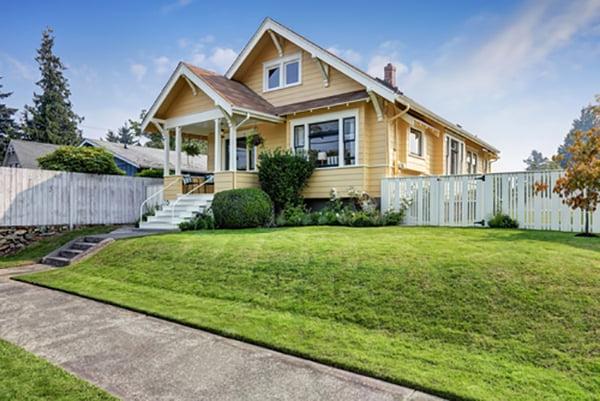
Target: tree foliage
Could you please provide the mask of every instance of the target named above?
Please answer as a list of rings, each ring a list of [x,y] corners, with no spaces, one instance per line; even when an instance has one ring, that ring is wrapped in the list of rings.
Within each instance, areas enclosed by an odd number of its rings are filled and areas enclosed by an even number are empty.
[[[189,158],[192,157],[192,158],[207,153],[207,145],[206,141],[195,140],[193,139],[187,139],[182,145],[182,149],[184,153],[186,153],[188,163],[189,165]]]
[[[2,85],[0,82],[0,160],[3,159],[5,150],[8,143],[12,138],[20,138],[20,133],[19,128],[14,119],[14,116],[18,109],[11,108],[6,105],[3,100],[9,97],[13,92],[2,92]]]
[[[125,173],[118,168],[112,155],[104,149],[99,147],[84,147],[62,146],[53,152],[37,159],[41,169],[97,174],[122,175]]]
[[[526,159],[522,161],[526,164],[526,171],[538,171],[559,169],[560,167],[559,163],[553,160],[546,157],[540,152],[536,150],[532,150],[530,156]]]
[[[305,187],[315,168],[315,163],[312,158],[308,159],[301,155],[297,155],[288,150],[275,149],[275,150],[262,152],[259,157],[259,179],[262,189],[267,193],[274,203],[276,211],[278,212],[289,206],[299,206],[303,200],[301,192]]]
[[[600,128],[595,126],[585,131],[577,131],[573,133],[571,145],[565,147],[565,151],[568,156],[565,169],[565,173],[555,184],[553,191],[561,196],[564,203],[575,209],[580,209],[585,212],[585,233],[589,235],[589,215],[596,210],[600,201]],[[599,105],[591,107],[596,116],[600,116],[600,97],[598,97]],[[565,158],[564,154],[556,157],[559,162]]]
[[[41,46],[37,51],[37,55],[35,59],[38,63],[42,78],[36,83],[41,89],[41,94],[34,93],[33,106],[25,106],[23,128],[24,133],[28,139],[33,141],[63,145],[77,145],[81,140],[81,132],[77,125],[84,119],[74,113],[70,99],[71,94],[68,82],[63,73],[66,68],[58,57],[53,53],[54,39],[52,28],[48,28],[43,32]]]
[[[561,157],[560,161],[560,165],[562,168],[566,168],[571,156],[567,149],[572,146],[575,140],[575,134],[578,132],[586,132],[593,128],[600,128],[600,116],[595,111],[595,106],[590,105],[582,109],[579,117],[573,121],[572,128],[566,136],[562,145],[560,145],[557,151],[557,155]]]

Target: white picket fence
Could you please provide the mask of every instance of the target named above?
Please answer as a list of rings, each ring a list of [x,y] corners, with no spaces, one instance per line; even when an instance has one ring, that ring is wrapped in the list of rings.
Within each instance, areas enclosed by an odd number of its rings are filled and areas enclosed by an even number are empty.
[[[55,171],[0,167],[0,226],[68,225],[117,224],[134,223],[139,217],[139,207],[145,199],[162,188],[162,179],[74,173]],[[157,195],[156,204],[163,202]]]
[[[538,172],[493,173],[484,175],[470,175],[386,178],[382,180],[382,191],[381,206],[383,211],[399,209],[404,199],[408,199],[411,203],[407,211],[406,224],[413,225],[452,226],[468,226],[485,225],[491,216],[498,212],[506,213],[518,221],[521,228],[528,229],[580,232],[584,230],[584,214],[579,210],[573,210],[563,203],[561,198],[552,190],[557,179],[562,175],[561,171]],[[590,217],[590,229],[595,232],[600,232],[600,209]],[[534,183],[545,183],[548,189],[535,194]]]

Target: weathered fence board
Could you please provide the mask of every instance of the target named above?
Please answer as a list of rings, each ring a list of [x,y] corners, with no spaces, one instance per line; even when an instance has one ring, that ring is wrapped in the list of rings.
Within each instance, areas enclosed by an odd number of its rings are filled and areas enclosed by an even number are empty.
[[[563,203],[561,198],[552,190],[557,179],[563,174],[559,171],[537,172],[494,173],[483,175],[468,175],[425,177],[408,177],[386,178],[382,180],[382,192],[381,206],[383,211],[399,209],[403,199],[408,199],[411,203],[407,210],[406,223],[412,225],[467,226],[483,225],[494,213],[501,212],[507,214],[518,221],[521,228],[530,229],[580,232],[584,230],[585,214],[579,210],[573,210]],[[600,232],[600,209],[590,216],[590,229],[595,232]],[[535,193],[534,183],[546,183],[546,189],[539,193]]]
[[[66,225],[115,224],[126,224],[135,222],[139,217],[139,208],[143,201],[162,187],[162,179],[74,173],[55,171],[0,167],[0,226]],[[162,202],[162,198],[158,195],[150,207]]]

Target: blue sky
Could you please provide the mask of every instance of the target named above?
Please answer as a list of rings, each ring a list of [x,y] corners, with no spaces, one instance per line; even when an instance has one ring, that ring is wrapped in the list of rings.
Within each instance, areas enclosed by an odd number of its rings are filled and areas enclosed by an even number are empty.
[[[15,92],[7,103],[19,108],[30,102],[39,75],[34,59],[42,31],[47,26],[54,27],[56,38],[55,50],[67,66],[75,111],[86,118],[82,126],[85,136],[99,137],[150,106],[178,61],[185,60],[223,73],[266,15],[272,17],[373,74],[381,75],[388,60],[397,65],[399,86],[409,96],[450,120],[477,134],[502,150],[501,159],[494,167],[496,171],[518,170],[523,168],[522,161],[533,148],[552,154],[583,106],[593,101],[594,95],[600,93],[600,0],[544,1],[465,1],[413,2],[405,1],[341,2],[329,1],[303,2],[303,6],[282,7],[283,2],[231,1],[223,3],[195,0],[133,1],[106,1],[99,2],[61,1],[42,2],[36,1],[4,2],[0,30],[0,73],[5,90]]]

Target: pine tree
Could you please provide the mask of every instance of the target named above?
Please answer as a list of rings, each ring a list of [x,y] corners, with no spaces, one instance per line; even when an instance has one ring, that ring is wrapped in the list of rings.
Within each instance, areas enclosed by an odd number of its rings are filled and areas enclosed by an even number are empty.
[[[4,159],[4,153],[7,145],[11,138],[20,138],[18,126],[14,120],[14,115],[18,109],[10,108],[2,101],[8,97],[13,93],[11,92],[2,93],[2,85],[0,82],[0,160]]]
[[[37,52],[36,60],[39,64],[41,79],[36,83],[41,89],[41,94],[34,93],[33,106],[25,106],[23,130],[29,140],[64,145],[77,145],[81,140],[81,132],[77,126],[84,119],[74,113],[70,99],[71,94],[68,82],[63,73],[66,68],[58,57],[53,52],[54,40],[53,31],[50,27],[43,32],[41,45]]]
[[[119,128],[117,132],[118,142],[127,145],[131,145],[136,144],[138,143],[134,134],[134,133],[131,128],[126,122],[122,127]]]
[[[109,142],[117,143],[119,142],[119,138],[117,134],[115,134],[113,130],[109,130],[106,135],[105,139]]]
[[[575,138],[575,134],[578,132],[585,132],[590,130],[593,128],[600,128],[600,117],[594,110],[594,106],[589,106],[582,109],[581,112],[580,117],[574,120],[571,129],[564,139],[564,143],[560,145],[557,151],[557,155],[560,156],[560,166],[565,169],[568,164],[571,156],[567,150],[574,144]]]
[[[558,163],[553,160],[546,157],[540,152],[533,149],[529,157],[523,161],[526,165],[526,171],[538,171],[559,169],[560,167]]]

